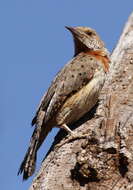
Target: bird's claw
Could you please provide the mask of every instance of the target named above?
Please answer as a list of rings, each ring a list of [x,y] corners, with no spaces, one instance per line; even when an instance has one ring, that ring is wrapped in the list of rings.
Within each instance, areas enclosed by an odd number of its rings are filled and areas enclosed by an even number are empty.
[[[80,134],[76,132],[74,132],[72,131],[68,137],[66,138],[68,139],[63,140],[65,139],[61,140],[63,141],[61,142],[55,146],[55,149],[58,149],[65,144],[66,144],[78,139],[83,139],[88,137],[88,134]]]

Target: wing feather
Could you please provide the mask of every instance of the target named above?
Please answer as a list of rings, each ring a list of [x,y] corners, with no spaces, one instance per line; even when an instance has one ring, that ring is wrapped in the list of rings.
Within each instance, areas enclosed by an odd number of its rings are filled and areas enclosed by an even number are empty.
[[[97,61],[90,55],[88,55],[81,53],[75,57],[67,64],[65,66],[57,75],[56,77],[51,84],[47,92],[42,99],[36,115],[34,119],[32,120],[34,121],[33,124],[37,123],[35,118],[36,118],[40,109],[44,111],[45,111],[45,116],[44,121],[46,122],[50,120],[57,112],[66,100],[69,97],[76,92],[85,85],[91,80],[97,67]]]

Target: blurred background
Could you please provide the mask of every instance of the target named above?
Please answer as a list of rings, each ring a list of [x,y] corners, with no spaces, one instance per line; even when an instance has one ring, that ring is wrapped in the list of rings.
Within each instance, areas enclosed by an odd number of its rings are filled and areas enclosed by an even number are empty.
[[[89,26],[95,29],[104,41],[108,49],[112,51],[116,44],[122,31],[122,29],[130,14],[133,9],[133,0],[128,0],[124,1],[118,0],[113,0],[109,1],[105,0],[99,1],[95,0],[91,1],[87,0],[81,1],[83,0],[60,0],[56,1],[48,0],[9,0],[0,1],[0,81],[1,85],[0,102],[0,184],[1,190],[23,190],[27,190],[31,183],[33,178],[32,176],[27,182],[22,182],[22,176],[17,176],[18,169],[28,147],[30,137],[34,128],[29,127],[39,102],[43,94],[47,89],[51,81],[60,68],[73,57],[73,43],[71,34],[64,28],[65,25],[72,26]],[[37,170],[40,168],[41,161],[51,145],[58,130],[57,129],[53,129],[38,153]]]

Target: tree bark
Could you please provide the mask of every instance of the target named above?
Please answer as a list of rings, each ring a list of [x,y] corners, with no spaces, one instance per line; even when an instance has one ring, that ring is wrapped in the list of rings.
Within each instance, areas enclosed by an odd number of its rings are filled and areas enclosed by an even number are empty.
[[[32,184],[29,190],[126,190],[133,190],[133,13],[132,13],[125,26],[119,41],[111,56],[111,63],[110,70],[100,96],[99,99],[99,104],[88,114],[78,122],[72,126],[79,135],[85,134],[88,136],[70,141],[69,137],[65,135],[64,131],[61,130],[55,138],[55,140],[41,167]],[[63,144],[59,148],[59,143]],[[70,142],[67,142],[68,138]]]

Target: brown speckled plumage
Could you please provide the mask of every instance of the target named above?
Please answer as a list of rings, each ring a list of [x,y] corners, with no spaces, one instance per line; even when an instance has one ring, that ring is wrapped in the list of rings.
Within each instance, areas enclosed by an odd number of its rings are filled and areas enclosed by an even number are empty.
[[[99,93],[104,83],[105,79],[105,75],[109,68],[109,57],[108,52],[104,46],[104,44],[95,31],[90,28],[84,27],[77,27],[73,28],[71,27],[67,27],[68,31],[69,29],[73,35],[75,47],[75,55],[73,59],[68,63],[64,67],[56,76],[48,90],[42,99],[38,109],[34,118],[33,117],[32,125],[35,125],[35,129],[31,138],[30,145],[23,162],[20,167],[19,173],[23,173],[23,179],[26,179],[34,173],[35,167],[36,157],[37,151],[41,145],[47,135],[53,127],[57,126],[63,128],[64,125],[67,125],[72,123],[79,119],[95,105],[98,99]],[[68,131],[71,132],[70,128]]]

